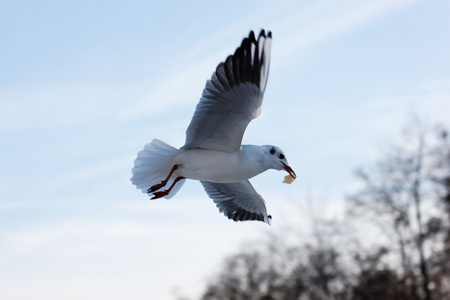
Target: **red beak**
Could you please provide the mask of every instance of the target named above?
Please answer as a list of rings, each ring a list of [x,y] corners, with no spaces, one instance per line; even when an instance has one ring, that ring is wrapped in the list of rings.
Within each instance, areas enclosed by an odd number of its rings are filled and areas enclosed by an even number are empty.
[[[289,175],[295,179],[296,179],[296,175],[292,168],[291,167],[287,165],[282,162],[284,168],[289,174]]]

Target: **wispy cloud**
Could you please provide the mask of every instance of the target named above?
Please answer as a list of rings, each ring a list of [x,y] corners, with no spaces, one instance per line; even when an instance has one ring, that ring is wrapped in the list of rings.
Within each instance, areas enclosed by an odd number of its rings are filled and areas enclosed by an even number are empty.
[[[0,131],[11,131],[38,127],[65,126],[89,122],[113,116],[126,120],[141,116],[150,116],[184,103],[196,103],[200,97],[203,86],[214,70],[215,66],[233,51],[239,41],[234,37],[246,23],[246,19],[226,27],[220,32],[208,37],[186,49],[174,54],[173,64],[168,65],[166,69],[149,70],[149,77],[135,82],[122,83],[114,82],[78,83],[58,83],[36,86],[27,86],[26,90],[22,86],[0,89],[0,99],[2,103]],[[351,30],[357,30],[378,17],[414,3],[417,0],[381,1],[327,1],[316,2],[298,11],[294,11],[274,23],[270,29],[275,32],[277,41],[274,45],[273,55],[278,63],[272,67],[281,67],[284,62],[301,59],[299,53]],[[249,18],[258,18],[255,14]],[[230,47],[225,47],[227,40]],[[183,64],[177,63],[182,58]],[[241,32],[243,37],[247,32]]]
[[[50,83],[39,85],[27,84],[0,89],[0,101],[2,105],[0,112],[0,132],[15,132],[25,130],[45,129],[93,123],[106,118],[113,118],[127,102],[123,100],[129,98],[130,89],[123,85],[118,88],[118,84],[106,83],[55,83],[51,84]]]
[[[282,59],[291,58],[294,53],[299,57],[298,53],[350,31],[361,29],[365,24],[369,23],[382,16],[417,2],[417,0],[407,0],[391,1],[387,0],[377,1],[356,1],[350,0],[332,1],[326,0],[314,2],[312,5],[306,7],[302,10],[294,12],[276,25],[273,30],[281,33],[278,44],[283,46],[278,48],[274,55]]]
[[[395,11],[413,3],[418,0],[382,1],[330,1],[326,0],[313,3],[299,11],[293,11],[282,18],[273,23],[272,28],[266,28],[274,31],[277,42],[273,44],[276,51],[272,53],[278,64],[271,67],[279,67],[290,61],[301,59],[299,53],[307,50],[329,40],[352,30],[357,30],[366,24],[385,14]],[[245,36],[248,32],[241,32],[246,23],[251,21],[242,20],[227,27],[222,31],[199,42],[188,49],[180,49],[180,53],[176,54],[180,57],[189,59],[182,69],[175,68],[176,64],[168,66],[168,70],[161,70],[162,78],[157,78],[157,74],[152,74],[158,84],[151,88],[147,96],[135,105],[131,106],[122,113],[122,117],[126,119],[145,114],[150,115],[187,102],[196,103],[200,96],[205,83],[214,70],[216,65],[234,51],[240,40],[236,40],[235,35]],[[257,18],[256,14],[250,14],[249,19]],[[271,11],[266,6],[265,11]],[[231,44],[227,46],[224,40]],[[248,28],[258,30],[260,28]]]

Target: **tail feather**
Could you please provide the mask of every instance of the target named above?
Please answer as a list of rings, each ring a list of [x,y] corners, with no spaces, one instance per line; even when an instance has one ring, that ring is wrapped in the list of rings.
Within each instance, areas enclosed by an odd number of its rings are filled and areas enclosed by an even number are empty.
[[[147,194],[147,190],[152,186],[159,183],[166,178],[173,166],[172,162],[179,153],[181,151],[158,139],[153,139],[151,142],[145,145],[143,150],[139,152],[135,161],[134,162],[134,168],[131,170],[133,175],[131,179],[132,184],[136,186],[137,189],[141,189],[142,192]],[[169,199],[175,195],[184,183],[185,179],[181,180],[174,186],[169,195],[163,197]],[[163,189],[169,188],[173,182],[175,178],[171,178]]]

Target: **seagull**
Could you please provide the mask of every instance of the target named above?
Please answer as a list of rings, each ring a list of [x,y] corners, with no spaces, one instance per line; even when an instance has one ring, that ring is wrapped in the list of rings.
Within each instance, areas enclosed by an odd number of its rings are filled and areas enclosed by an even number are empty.
[[[271,224],[271,217],[268,213],[263,199],[252,186],[249,179],[269,169],[285,170],[293,181],[297,176],[290,166],[284,153],[280,148],[272,145],[241,145],[245,130],[250,121],[259,116],[269,72],[272,33],[261,30],[257,40],[252,30],[235,52],[218,65],[210,80],[207,81],[200,100],[186,132],[185,145],[178,149],[158,139],[154,139],[137,154],[132,171],[131,183],[154,199],[163,198],[170,199],[177,193],[187,179],[199,180],[209,196],[224,215],[234,221],[256,220]]]

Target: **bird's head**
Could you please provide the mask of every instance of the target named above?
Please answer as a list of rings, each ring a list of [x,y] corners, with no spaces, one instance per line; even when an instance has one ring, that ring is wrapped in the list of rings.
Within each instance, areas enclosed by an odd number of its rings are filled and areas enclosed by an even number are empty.
[[[293,177],[295,180],[296,176],[296,175],[292,168],[289,165],[286,157],[283,151],[279,148],[275,146],[270,145],[266,145],[265,147],[264,145],[264,151],[268,159],[269,167],[269,168],[277,170],[284,170],[289,173],[289,175]]]

